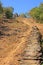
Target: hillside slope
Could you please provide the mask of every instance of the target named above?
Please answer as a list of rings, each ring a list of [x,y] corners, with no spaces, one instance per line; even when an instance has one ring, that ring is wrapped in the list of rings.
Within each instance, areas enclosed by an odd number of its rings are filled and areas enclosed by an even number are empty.
[[[43,24],[41,24],[37,23],[30,19],[26,18],[22,18],[18,17],[18,18],[11,20],[13,19],[9,20],[1,20],[0,23],[0,34],[1,32],[0,39],[0,53],[1,51],[0,56],[0,65],[19,65],[19,62],[17,61],[20,57],[20,55],[23,51],[26,45],[27,39],[28,35],[29,36],[33,26],[37,26],[39,29],[39,30],[43,36]]]

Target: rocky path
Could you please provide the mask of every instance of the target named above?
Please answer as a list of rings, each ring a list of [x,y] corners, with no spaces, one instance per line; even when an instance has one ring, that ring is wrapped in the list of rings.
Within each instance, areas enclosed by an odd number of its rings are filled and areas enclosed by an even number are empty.
[[[41,38],[40,39],[41,35],[39,33],[38,29],[36,28],[38,27],[33,27],[33,29],[31,33],[27,44],[25,48],[23,53],[21,55],[22,59],[18,60],[20,61],[20,65],[41,65],[40,61],[42,53],[41,52],[40,40]]]
[[[5,56],[5,58],[1,60],[0,65],[41,65],[40,62],[40,58],[42,57],[39,57],[43,54],[41,52],[40,39],[39,30],[35,27],[35,23],[30,23],[32,22],[29,23],[25,21],[28,21],[24,19],[23,22],[24,23],[28,25],[29,27],[30,25],[30,29],[27,29],[29,30],[24,33],[24,37],[22,38],[20,43],[17,45],[15,49],[13,48],[8,54],[6,58]],[[33,27],[35,28],[32,28]]]
[[[21,39],[21,42],[16,46],[15,50],[13,47],[12,51],[8,53],[7,57],[5,57],[4,59],[2,59],[0,63],[1,65],[11,65],[9,64],[11,60],[12,62],[13,56],[15,56],[16,54],[21,53],[21,50],[23,50],[25,46],[25,43],[24,42],[26,41],[26,36],[30,34],[31,29],[30,30],[26,31],[26,33],[24,34],[24,37]],[[16,59],[15,59],[16,60]],[[16,62],[17,62],[17,61]]]

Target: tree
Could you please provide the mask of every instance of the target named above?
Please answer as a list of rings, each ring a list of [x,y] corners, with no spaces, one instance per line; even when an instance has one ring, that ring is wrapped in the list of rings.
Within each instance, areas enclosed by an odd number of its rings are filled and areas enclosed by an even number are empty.
[[[0,2],[0,17],[1,19],[4,15],[8,18],[12,18],[13,16],[13,10],[15,10],[11,7],[3,7],[1,1]]]
[[[39,7],[43,8],[43,3],[41,3]]]
[[[7,18],[9,19],[13,17],[13,10],[14,10],[11,6],[10,8],[6,8],[6,9],[5,13]]]
[[[40,20],[42,20],[43,22],[43,13],[41,14],[40,15]]]
[[[0,3],[0,14],[4,13],[3,12],[3,7],[1,1]]]
[[[26,15],[23,13],[19,15],[21,16],[19,17],[25,17],[26,19]]]
[[[13,14],[13,13],[9,11],[5,11],[7,12],[5,13],[7,18],[12,18]]]
[[[38,7],[36,7],[31,10],[30,9],[29,15],[33,18],[37,20],[41,20],[42,22],[43,18],[43,4],[39,4],[41,5]]]
[[[37,8],[34,8],[29,12],[30,16],[34,18],[35,19],[39,20],[40,19],[39,14],[40,16],[40,12],[39,8],[35,7]]]

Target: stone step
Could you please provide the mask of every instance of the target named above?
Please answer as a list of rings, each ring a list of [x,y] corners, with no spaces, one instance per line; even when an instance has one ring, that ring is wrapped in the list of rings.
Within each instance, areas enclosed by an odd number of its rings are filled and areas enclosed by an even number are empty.
[[[22,60],[24,61],[20,62],[20,65],[39,65],[40,64],[40,60]]]
[[[36,48],[33,48],[35,47],[31,48],[27,47],[26,49],[25,47],[25,52],[28,51],[29,52],[33,52],[31,51],[36,52],[37,52],[41,51],[41,47],[39,48],[40,47]]]
[[[37,60],[36,59],[40,60],[41,58],[42,57],[36,58],[38,57],[24,57],[21,59],[26,60],[35,60],[33,59]]]

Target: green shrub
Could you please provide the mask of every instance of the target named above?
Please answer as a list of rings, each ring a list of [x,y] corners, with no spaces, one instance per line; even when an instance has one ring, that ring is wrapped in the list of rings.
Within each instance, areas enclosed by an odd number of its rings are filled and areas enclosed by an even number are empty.
[[[30,9],[29,15],[36,20],[42,21],[43,23],[43,2],[42,5],[41,3],[39,7],[36,7],[31,10]]]
[[[20,13],[20,17],[26,18],[26,16],[23,12],[21,15]]]
[[[3,7],[1,1],[0,4],[0,14],[3,13]]]
[[[5,11],[7,12],[5,13],[7,18],[9,19],[13,17],[13,13],[9,11]]]
[[[6,9],[5,14],[8,19],[12,18],[13,16],[13,8],[11,7],[7,8]]]
[[[3,14],[0,14],[0,20],[3,16]]]

